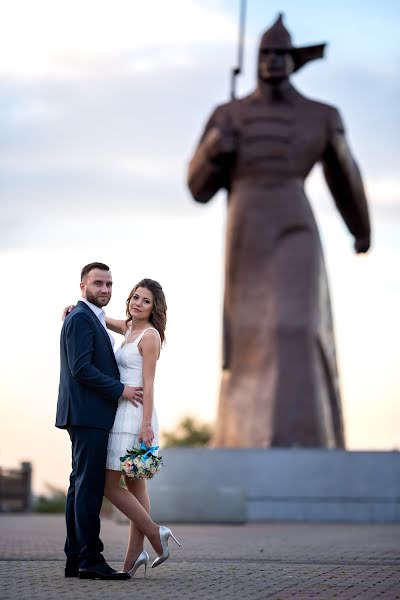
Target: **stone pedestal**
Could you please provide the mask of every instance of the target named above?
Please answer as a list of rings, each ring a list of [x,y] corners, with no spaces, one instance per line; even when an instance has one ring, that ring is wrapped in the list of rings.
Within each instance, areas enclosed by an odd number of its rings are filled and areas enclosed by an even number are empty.
[[[274,521],[375,523],[400,522],[400,452],[353,452],[338,450],[282,449],[215,449],[171,448],[162,450],[165,467],[149,484],[153,519],[164,522],[241,522]]]

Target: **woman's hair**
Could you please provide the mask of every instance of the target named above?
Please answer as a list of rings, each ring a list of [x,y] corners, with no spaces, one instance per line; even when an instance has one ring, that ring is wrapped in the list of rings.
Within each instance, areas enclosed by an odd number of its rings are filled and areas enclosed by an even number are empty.
[[[166,318],[167,306],[165,296],[162,287],[157,281],[147,278],[145,278],[136,284],[131,291],[126,301],[126,317],[127,315],[126,323],[127,327],[132,320],[132,317],[129,312],[129,304],[133,296],[138,288],[141,287],[148,289],[153,295],[153,310],[149,318],[150,322],[159,333],[162,345],[165,341],[165,336]]]

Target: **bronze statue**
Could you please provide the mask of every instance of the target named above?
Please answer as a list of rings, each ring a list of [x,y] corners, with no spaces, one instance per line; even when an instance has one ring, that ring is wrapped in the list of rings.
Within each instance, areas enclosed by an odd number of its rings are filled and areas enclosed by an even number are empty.
[[[219,447],[344,447],[344,433],[329,293],[322,250],[316,224],[304,191],[304,180],[317,162],[321,161],[326,180],[340,214],[355,240],[356,253],[368,252],[370,244],[370,225],[367,204],[360,173],[348,147],[340,114],[336,108],[304,97],[289,83],[289,76],[309,61],[323,56],[325,44],[295,49],[280,15],[276,22],[262,37],[259,51],[257,88],[249,96],[218,106],[211,115],[189,166],[189,187],[196,201],[206,203],[221,188],[228,189],[224,313],[224,357],[218,416],[213,445]]]

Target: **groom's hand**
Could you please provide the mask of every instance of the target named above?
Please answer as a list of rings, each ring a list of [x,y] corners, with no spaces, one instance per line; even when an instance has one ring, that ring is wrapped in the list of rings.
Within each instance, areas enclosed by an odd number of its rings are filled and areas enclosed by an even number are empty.
[[[129,400],[136,408],[139,404],[143,404],[143,388],[141,387],[124,386],[124,391],[123,389],[122,397],[127,400]]]

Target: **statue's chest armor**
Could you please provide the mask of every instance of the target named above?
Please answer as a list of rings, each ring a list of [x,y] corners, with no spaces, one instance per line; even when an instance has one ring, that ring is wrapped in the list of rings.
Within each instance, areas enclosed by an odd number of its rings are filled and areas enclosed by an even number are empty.
[[[325,141],[326,129],[319,115],[312,114],[311,107],[304,103],[296,103],[276,102],[272,103],[250,102],[241,106],[236,115],[235,124],[238,132],[239,156],[239,168],[259,171],[307,172],[320,157],[324,147]]]

